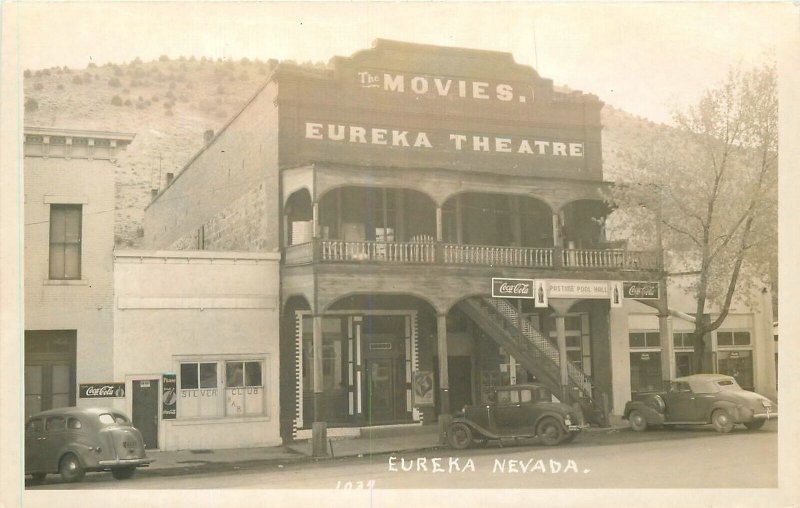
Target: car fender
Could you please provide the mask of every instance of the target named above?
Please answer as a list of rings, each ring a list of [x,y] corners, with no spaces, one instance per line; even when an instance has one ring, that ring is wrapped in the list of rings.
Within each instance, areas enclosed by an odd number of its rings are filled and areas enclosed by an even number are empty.
[[[734,421],[738,423],[741,423],[740,415],[736,404],[730,401],[722,400],[718,400],[713,403],[707,416],[707,422],[711,422],[712,416],[715,410],[720,409],[725,409]]]
[[[451,424],[460,423],[464,424],[468,426],[477,433],[484,437],[492,439],[499,439],[500,436],[466,418],[461,417],[457,417],[453,419]]]
[[[534,429],[538,429],[540,422],[545,418],[551,417],[558,421],[564,431],[567,432],[568,430],[564,422],[565,415],[559,413],[554,411],[546,411],[537,418],[534,425]]]
[[[648,424],[662,425],[665,421],[665,416],[654,408],[641,401],[632,401],[627,403],[625,409],[623,417],[624,419],[628,419],[631,412],[635,410],[640,412],[645,418]]]
[[[64,456],[70,453],[74,454],[78,459],[83,468],[89,470],[98,467],[97,459],[94,456],[90,446],[80,442],[73,442],[64,446],[59,450],[58,457],[58,461],[56,464],[56,468],[60,467],[60,463]]]

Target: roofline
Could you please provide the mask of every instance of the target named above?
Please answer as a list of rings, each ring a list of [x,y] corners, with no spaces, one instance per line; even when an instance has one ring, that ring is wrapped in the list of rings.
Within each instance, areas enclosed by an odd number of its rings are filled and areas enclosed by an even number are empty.
[[[192,250],[115,250],[113,254],[114,261],[125,259],[160,259],[166,261],[167,259],[218,260],[224,259],[229,260],[239,260],[243,261],[247,260],[260,261],[278,261],[282,258],[280,252],[223,251]]]
[[[111,139],[132,141],[135,137],[137,133],[128,133],[112,131],[98,131],[78,129],[54,128],[25,126],[24,129],[24,134],[41,135],[60,135],[78,137],[85,137],[103,139]]]

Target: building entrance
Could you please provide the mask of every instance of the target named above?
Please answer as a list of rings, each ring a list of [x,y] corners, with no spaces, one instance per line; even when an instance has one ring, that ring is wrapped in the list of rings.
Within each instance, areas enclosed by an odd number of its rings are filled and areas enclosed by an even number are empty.
[[[145,380],[134,380],[132,384],[133,388],[132,401],[132,422],[135,427],[140,430],[147,449],[158,449],[158,431],[159,389],[159,379],[147,379]]]
[[[365,403],[364,416],[368,425],[405,422],[411,417],[407,407],[406,345],[406,316],[379,316],[364,316],[361,329],[364,360],[365,383],[362,396]]]
[[[37,412],[57,407],[74,406],[76,402],[75,380],[76,366],[76,352],[77,332],[73,330],[60,330],[56,331],[25,331],[25,413],[26,417]]]

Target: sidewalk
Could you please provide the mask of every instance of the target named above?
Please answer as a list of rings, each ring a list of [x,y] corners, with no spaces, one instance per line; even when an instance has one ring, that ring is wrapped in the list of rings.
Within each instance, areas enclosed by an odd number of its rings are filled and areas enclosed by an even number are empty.
[[[310,439],[285,446],[233,449],[165,451],[152,451],[147,455],[155,460],[149,467],[140,469],[138,474],[167,476],[224,470],[236,470],[265,465],[274,465],[279,468],[289,464],[312,460]],[[329,437],[329,452],[332,452],[331,458],[356,457],[387,453],[428,449],[440,446],[438,440],[438,425],[390,429],[361,429],[361,437],[349,438]]]
[[[312,456],[310,439],[284,446],[253,448],[209,450],[155,451],[147,454],[155,460],[149,467],[140,469],[138,474],[166,476],[227,470],[239,470],[272,465],[279,468],[292,464],[314,460]],[[437,425],[425,426],[362,428],[359,437],[328,437],[330,458],[363,457],[373,455],[434,449],[447,445],[440,445]],[[584,431],[594,434],[612,434],[629,427],[626,421],[612,422],[612,427],[600,428],[591,428]]]

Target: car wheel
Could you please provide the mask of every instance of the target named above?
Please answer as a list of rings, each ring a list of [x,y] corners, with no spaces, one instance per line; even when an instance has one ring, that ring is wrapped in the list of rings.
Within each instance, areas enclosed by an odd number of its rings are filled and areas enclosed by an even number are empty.
[[[32,473],[31,475],[32,481],[31,483],[35,484],[39,484],[43,483],[47,475],[47,473]]]
[[[648,425],[647,421],[644,415],[638,410],[634,410],[629,414],[628,418],[630,425],[633,430],[637,432],[641,432],[646,430]]]
[[[560,444],[564,437],[564,432],[561,425],[554,418],[546,418],[541,421],[537,427],[537,436],[544,445],[551,446]]]
[[[472,431],[470,427],[463,423],[455,423],[450,427],[450,431],[448,433],[448,440],[451,446],[456,449],[467,449],[472,443]]]
[[[114,478],[118,480],[122,480],[129,479],[134,475],[136,468],[134,467],[120,467],[116,468],[112,468],[111,472]]]
[[[63,481],[69,483],[82,481],[85,475],[85,472],[77,456],[71,453],[67,453],[61,460],[59,464],[59,472]]]
[[[727,433],[731,431],[734,427],[734,423],[727,411],[723,409],[717,409],[712,415],[712,422],[716,430],[721,433]]]
[[[754,421],[744,423],[744,424],[747,429],[752,431],[761,429],[763,427],[766,422],[765,420],[752,420]]]

